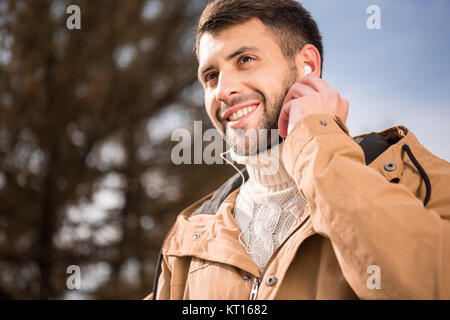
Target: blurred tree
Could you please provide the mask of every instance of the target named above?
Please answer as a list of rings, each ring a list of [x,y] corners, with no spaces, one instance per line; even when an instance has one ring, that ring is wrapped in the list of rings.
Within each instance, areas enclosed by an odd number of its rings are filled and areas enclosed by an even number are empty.
[[[192,128],[192,120],[203,120],[203,129],[211,127],[202,108],[202,93],[196,81],[197,63],[193,52],[195,23],[205,4],[203,0],[111,0],[85,1],[43,0],[37,1],[5,0],[0,2],[0,299],[97,298],[141,299],[151,291],[155,265],[162,240],[180,210],[214,189],[233,173],[233,169],[222,165],[172,165],[169,154],[175,143],[170,141],[170,132],[179,127]],[[81,30],[67,30],[66,25],[66,7],[76,3],[81,9]],[[68,290],[66,268],[77,264],[81,269],[81,290]]]

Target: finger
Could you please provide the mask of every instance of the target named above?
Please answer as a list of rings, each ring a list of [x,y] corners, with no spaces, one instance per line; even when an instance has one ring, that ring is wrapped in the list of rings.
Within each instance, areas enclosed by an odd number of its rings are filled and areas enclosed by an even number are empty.
[[[291,108],[292,104],[289,102],[285,104],[284,104],[280,112],[280,115],[278,119],[278,123],[279,135],[284,138],[286,137],[288,133],[288,129],[290,113]]]
[[[297,82],[290,88],[283,102],[283,105],[287,103],[291,100],[294,99],[299,98],[306,95],[311,95],[317,93],[316,91],[304,84]]]
[[[347,99],[343,99],[344,103],[343,117],[344,119],[343,118],[344,123],[346,123],[348,115],[349,109],[349,101]]]
[[[278,123],[279,135],[284,138],[287,136],[287,128],[289,121],[289,104],[283,104],[282,108],[280,112],[280,115],[278,119]]]
[[[326,92],[332,90],[332,89],[327,82],[317,76],[313,74],[310,74],[306,76],[306,77],[299,81],[299,83],[306,85],[316,91],[321,93]]]

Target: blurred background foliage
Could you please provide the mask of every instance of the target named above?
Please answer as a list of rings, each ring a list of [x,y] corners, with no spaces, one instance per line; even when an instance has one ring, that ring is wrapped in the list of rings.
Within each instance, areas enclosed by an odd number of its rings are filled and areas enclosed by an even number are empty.
[[[221,185],[235,171],[228,165],[173,165],[170,158],[171,150],[176,143],[170,140],[171,131],[181,127],[193,130],[193,120],[203,120],[203,131],[212,126],[203,109],[203,93],[196,79],[197,64],[193,50],[195,24],[205,4],[205,0],[0,0],[0,299],[141,299],[151,292],[156,262],[162,241],[179,211]],[[81,30],[68,30],[66,26],[66,9],[71,3],[81,7]],[[66,271],[69,265],[78,265],[81,270],[81,290],[68,290],[66,283],[69,276]]]

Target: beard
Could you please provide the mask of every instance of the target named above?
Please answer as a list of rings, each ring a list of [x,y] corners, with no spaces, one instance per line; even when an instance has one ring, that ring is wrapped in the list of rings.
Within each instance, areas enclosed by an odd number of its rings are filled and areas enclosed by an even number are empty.
[[[224,125],[225,134],[224,138],[228,145],[232,148],[234,153],[241,156],[247,156],[257,154],[269,149],[280,142],[280,137],[278,131],[278,120],[284,99],[287,93],[298,77],[298,70],[293,62],[290,66],[289,71],[284,80],[282,88],[278,91],[267,97],[261,92],[257,90],[250,94],[243,96],[232,102],[231,106],[243,102],[254,99],[260,101],[263,112],[262,118],[257,127],[245,130],[241,129],[229,129]]]

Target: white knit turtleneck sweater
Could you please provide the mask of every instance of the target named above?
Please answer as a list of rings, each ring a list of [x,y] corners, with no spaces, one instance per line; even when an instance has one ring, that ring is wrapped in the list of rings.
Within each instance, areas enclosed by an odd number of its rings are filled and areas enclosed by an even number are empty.
[[[298,190],[296,185],[283,166],[281,160],[281,153],[283,144],[279,144],[259,154],[250,156],[241,156],[231,152],[231,156],[234,161],[241,164],[245,164],[250,178],[241,186],[236,202],[234,212],[235,219],[241,231],[240,240],[244,241],[243,245],[259,267],[261,273],[265,269],[267,262],[285,239],[291,226],[304,209],[306,202]]]

